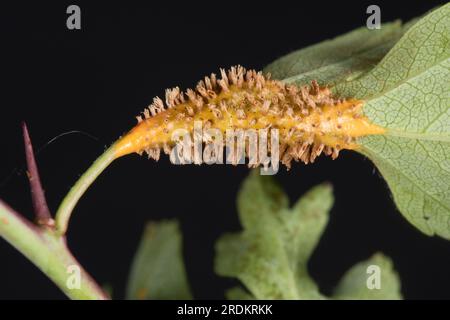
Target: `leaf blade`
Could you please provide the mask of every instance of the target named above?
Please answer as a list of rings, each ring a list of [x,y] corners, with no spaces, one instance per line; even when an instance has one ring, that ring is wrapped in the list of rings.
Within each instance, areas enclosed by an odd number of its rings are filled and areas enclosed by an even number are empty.
[[[450,163],[449,156],[450,152],[450,6],[447,4],[429,14],[415,24],[377,66],[365,76],[352,82],[338,86],[336,91],[346,95],[365,97],[366,101],[364,111],[371,121],[388,129],[386,135],[365,137],[359,140],[362,147],[360,151],[372,160],[388,183],[399,211],[415,226],[427,235],[438,235],[450,240]]]
[[[358,140],[361,147],[358,151],[371,159],[384,177],[392,192],[394,200],[400,212],[421,231],[429,235],[436,234],[450,240],[450,166],[449,162],[450,142],[450,3],[431,11],[420,19],[415,19],[402,26],[398,22],[383,25],[380,32],[361,28],[333,39],[299,50],[273,62],[265,69],[284,81],[304,84],[314,79],[330,87],[337,96],[356,98],[365,101],[363,112],[373,123],[386,129],[385,135],[364,137]],[[362,66],[357,65],[362,61]]]
[[[327,299],[320,292],[318,286],[308,273],[308,261],[320,238],[327,224],[329,212],[333,203],[332,187],[327,183],[316,186],[309,191],[290,209],[283,200],[281,206],[272,204],[280,203],[279,199],[285,199],[285,195],[280,195],[281,189],[275,185],[272,177],[260,177],[255,169],[246,179],[242,185],[238,198],[241,221],[245,229],[241,232],[223,235],[216,243],[215,271],[219,275],[239,279],[249,292],[239,287],[228,290],[226,296],[230,299],[293,299],[297,300],[312,299]],[[399,292],[399,281],[395,276],[391,261],[378,253],[371,261],[385,267],[388,272],[387,282],[391,278],[398,282],[398,286],[392,286]],[[358,294],[367,281],[359,271],[357,289],[349,293]],[[345,292],[332,298],[348,298],[349,294]],[[253,203],[257,202],[258,206],[246,206],[245,202]],[[262,192],[262,190],[277,190],[277,193]],[[260,199],[256,201],[252,195],[259,194]],[[384,298],[383,293],[372,298]],[[354,268],[361,270],[362,262]],[[253,217],[259,212],[260,220]],[[246,219],[245,215],[250,215],[253,219]],[[266,199],[260,197],[265,193]],[[268,184],[269,188],[262,186]]]
[[[183,262],[181,249],[182,241],[182,237],[179,228],[178,222],[174,220],[168,220],[166,221],[148,223],[143,234],[138,250],[133,261],[128,283],[126,298],[134,300],[155,300],[165,299],[169,300],[182,299],[192,299],[192,298]]]
[[[377,253],[367,260],[359,263],[354,266],[349,270],[345,274],[341,279],[334,292],[333,298],[341,300],[396,300],[403,299],[400,290],[400,281],[397,273],[393,268],[392,261],[384,255]],[[368,283],[371,279],[371,276],[379,277],[379,288],[375,287],[369,288]],[[376,269],[370,269],[370,267],[376,267]]]
[[[256,299],[323,299],[314,281],[309,277],[307,270],[307,261],[323,231],[332,202],[331,189],[329,185],[324,185],[313,188],[310,192],[291,209],[288,208],[287,197],[274,182],[272,177],[259,175],[255,169],[244,182],[238,196],[238,204],[240,219],[244,229],[243,232],[223,235],[216,243],[216,252],[215,267],[216,273],[222,276],[235,277],[239,279]],[[310,222],[318,222],[318,226],[305,236],[298,233],[315,223]],[[306,248],[305,255],[300,254],[302,244]],[[324,216],[323,221],[316,220],[319,216]],[[302,221],[308,222],[301,226]],[[301,241],[297,239],[304,236]]]
[[[365,27],[361,27],[330,40],[326,40],[317,44],[298,50],[276,60],[267,66],[264,71],[271,73],[274,78],[282,80],[289,83],[304,84],[308,83],[312,80],[316,80],[320,83],[331,85],[340,81],[360,75],[374,66],[389,50],[407,29],[411,24],[403,26],[400,21],[396,21],[383,24],[381,29],[377,30],[370,30]]]

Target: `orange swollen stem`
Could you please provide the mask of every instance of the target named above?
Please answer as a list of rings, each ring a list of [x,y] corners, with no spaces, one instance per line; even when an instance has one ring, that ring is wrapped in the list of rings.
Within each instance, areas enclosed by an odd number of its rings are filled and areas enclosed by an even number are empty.
[[[143,112],[144,118],[138,116],[138,124],[114,145],[116,157],[136,152],[140,154],[145,151],[154,159],[159,159],[161,148],[168,154],[175,143],[171,138],[176,129],[184,129],[193,134],[195,121],[201,121],[203,127],[219,129],[223,133],[230,129],[278,129],[280,134],[280,160],[289,168],[292,160],[312,163],[322,152],[336,159],[341,149],[358,149],[356,138],[368,135],[385,133],[385,129],[370,123],[362,114],[363,101],[353,99],[345,100],[334,98],[328,88],[320,87],[314,80],[310,86],[298,87],[294,85],[288,85],[252,70],[248,71],[239,66],[231,68],[227,73],[221,68],[221,77],[219,81],[214,74],[199,82],[195,90],[189,90],[184,94],[178,87],[166,91],[165,105],[160,98],[155,98],[153,104]],[[214,142],[205,140],[206,144]]]
[[[165,101],[157,97],[138,119],[138,123],[131,131],[121,138],[100,156],[88,170],[76,183],[61,204],[56,214],[56,230],[61,234],[65,234],[71,213],[80,198],[95,179],[111,162],[120,157],[132,153],[146,153],[158,161],[161,149],[166,153],[170,153],[176,142],[171,138],[177,129],[183,129],[193,136],[196,121],[200,121],[203,128],[219,129],[222,134],[231,129],[279,129],[279,158],[289,168],[293,160],[307,163],[312,162],[323,152],[335,159],[342,149],[358,149],[356,138],[369,135],[383,134],[386,130],[371,123],[362,113],[363,101],[352,99],[345,100],[334,97],[328,88],[319,86],[315,80],[309,86],[288,85],[253,70],[245,70],[242,66],[232,67],[228,72],[222,69],[220,80],[213,74],[198,83],[195,90],[188,89],[184,94],[178,87],[166,90]],[[213,143],[211,136],[206,135],[201,138],[206,145]],[[260,164],[258,159],[253,165]],[[269,144],[267,152],[271,149]]]

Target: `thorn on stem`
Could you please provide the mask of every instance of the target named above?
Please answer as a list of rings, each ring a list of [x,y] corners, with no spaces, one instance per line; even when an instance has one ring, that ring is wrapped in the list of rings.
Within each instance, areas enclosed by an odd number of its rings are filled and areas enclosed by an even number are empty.
[[[22,126],[24,141],[27,166],[27,175],[29,180],[31,192],[33,206],[35,214],[35,220],[38,225],[45,226],[52,228],[54,227],[55,223],[51,216],[47,203],[43,189],[41,183],[37,166],[34,155],[33,148],[29,135],[26,123],[23,121]]]

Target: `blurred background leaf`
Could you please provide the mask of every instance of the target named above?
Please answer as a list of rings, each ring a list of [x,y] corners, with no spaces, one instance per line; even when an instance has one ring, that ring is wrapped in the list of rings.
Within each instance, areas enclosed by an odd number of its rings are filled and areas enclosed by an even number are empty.
[[[223,235],[216,243],[215,271],[221,276],[238,278],[250,293],[240,288],[234,288],[228,291],[226,296],[231,299],[318,299],[325,299],[315,282],[310,276],[307,269],[308,261],[320,238],[328,222],[329,212],[333,203],[332,187],[327,183],[314,187],[290,208],[285,194],[270,176],[261,176],[255,169],[243,183],[239,193],[237,202],[239,217],[244,229],[242,232]],[[345,299],[361,299],[365,298],[382,299],[400,298],[398,277],[393,270],[391,261],[379,254],[368,261],[357,265],[346,274],[338,287],[337,294],[332,298]],[[377,264],[381,271],[381,282],[384,290],[369,290],[366,284],[368,276],[365,267],[370,264]]]
[[[333,295],[333,298],[338,299],[350,299],[354,300],[371,299],[378,299],[376,300],[386,299],[393,300],[402,299],[400,288],[400,282],[397,274],[393,267],[392,261],[387,257],[380,253],[377,253],[367,260],[359,263],[352,267],[342,278],[337,286]],[[371,275],[380,277],[379,282],[379,288],[373,287],[370,290],[367,282],[371,280],[370,277]],[[372,272],[371,267],[375,267]]]
[[[192,299],[192,295],[189,286],[183,261],[182,252],[182,237],[179,227],[178,222],[174,220],[167,220],[159,222],[149,222],[145,229],[138,249],[132,264],[127,290],[127,299],[139,300],[162,299],[171,300]]]

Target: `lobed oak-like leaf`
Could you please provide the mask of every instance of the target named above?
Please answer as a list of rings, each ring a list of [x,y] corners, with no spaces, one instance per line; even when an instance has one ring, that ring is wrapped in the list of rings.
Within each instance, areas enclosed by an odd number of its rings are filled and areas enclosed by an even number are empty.
[[[285,194],[274,181],[272,177],[259,175],[256,170],[244,181],[237,200],[239,216],[243,228],[242,232],[223,235],[216,244],[215,270],[219,275],[239,279],[249,292],[241,288],[233,288],[227,292],[227,298],[234,299],[325,299],[315,282],[309,275],[307,267],[308,262],[328,222],[328,213],[333,203],[332,188],[328,183],[314,187],[290,208]],[[400,298],[399,292],[392,289],[399,289],[399,281],[388,259],[376,254],[376,259],[365,262],[352,269],[338,288],[338,294],[334,298],[368,298],[381,299]],[[361,267],[369,263],[379,264],[382,274],[381,281],[387,290],[378,290],[375,295],[366,285],[367,273]],[[348,277],[354,277],[354,283],[349,282]]]

